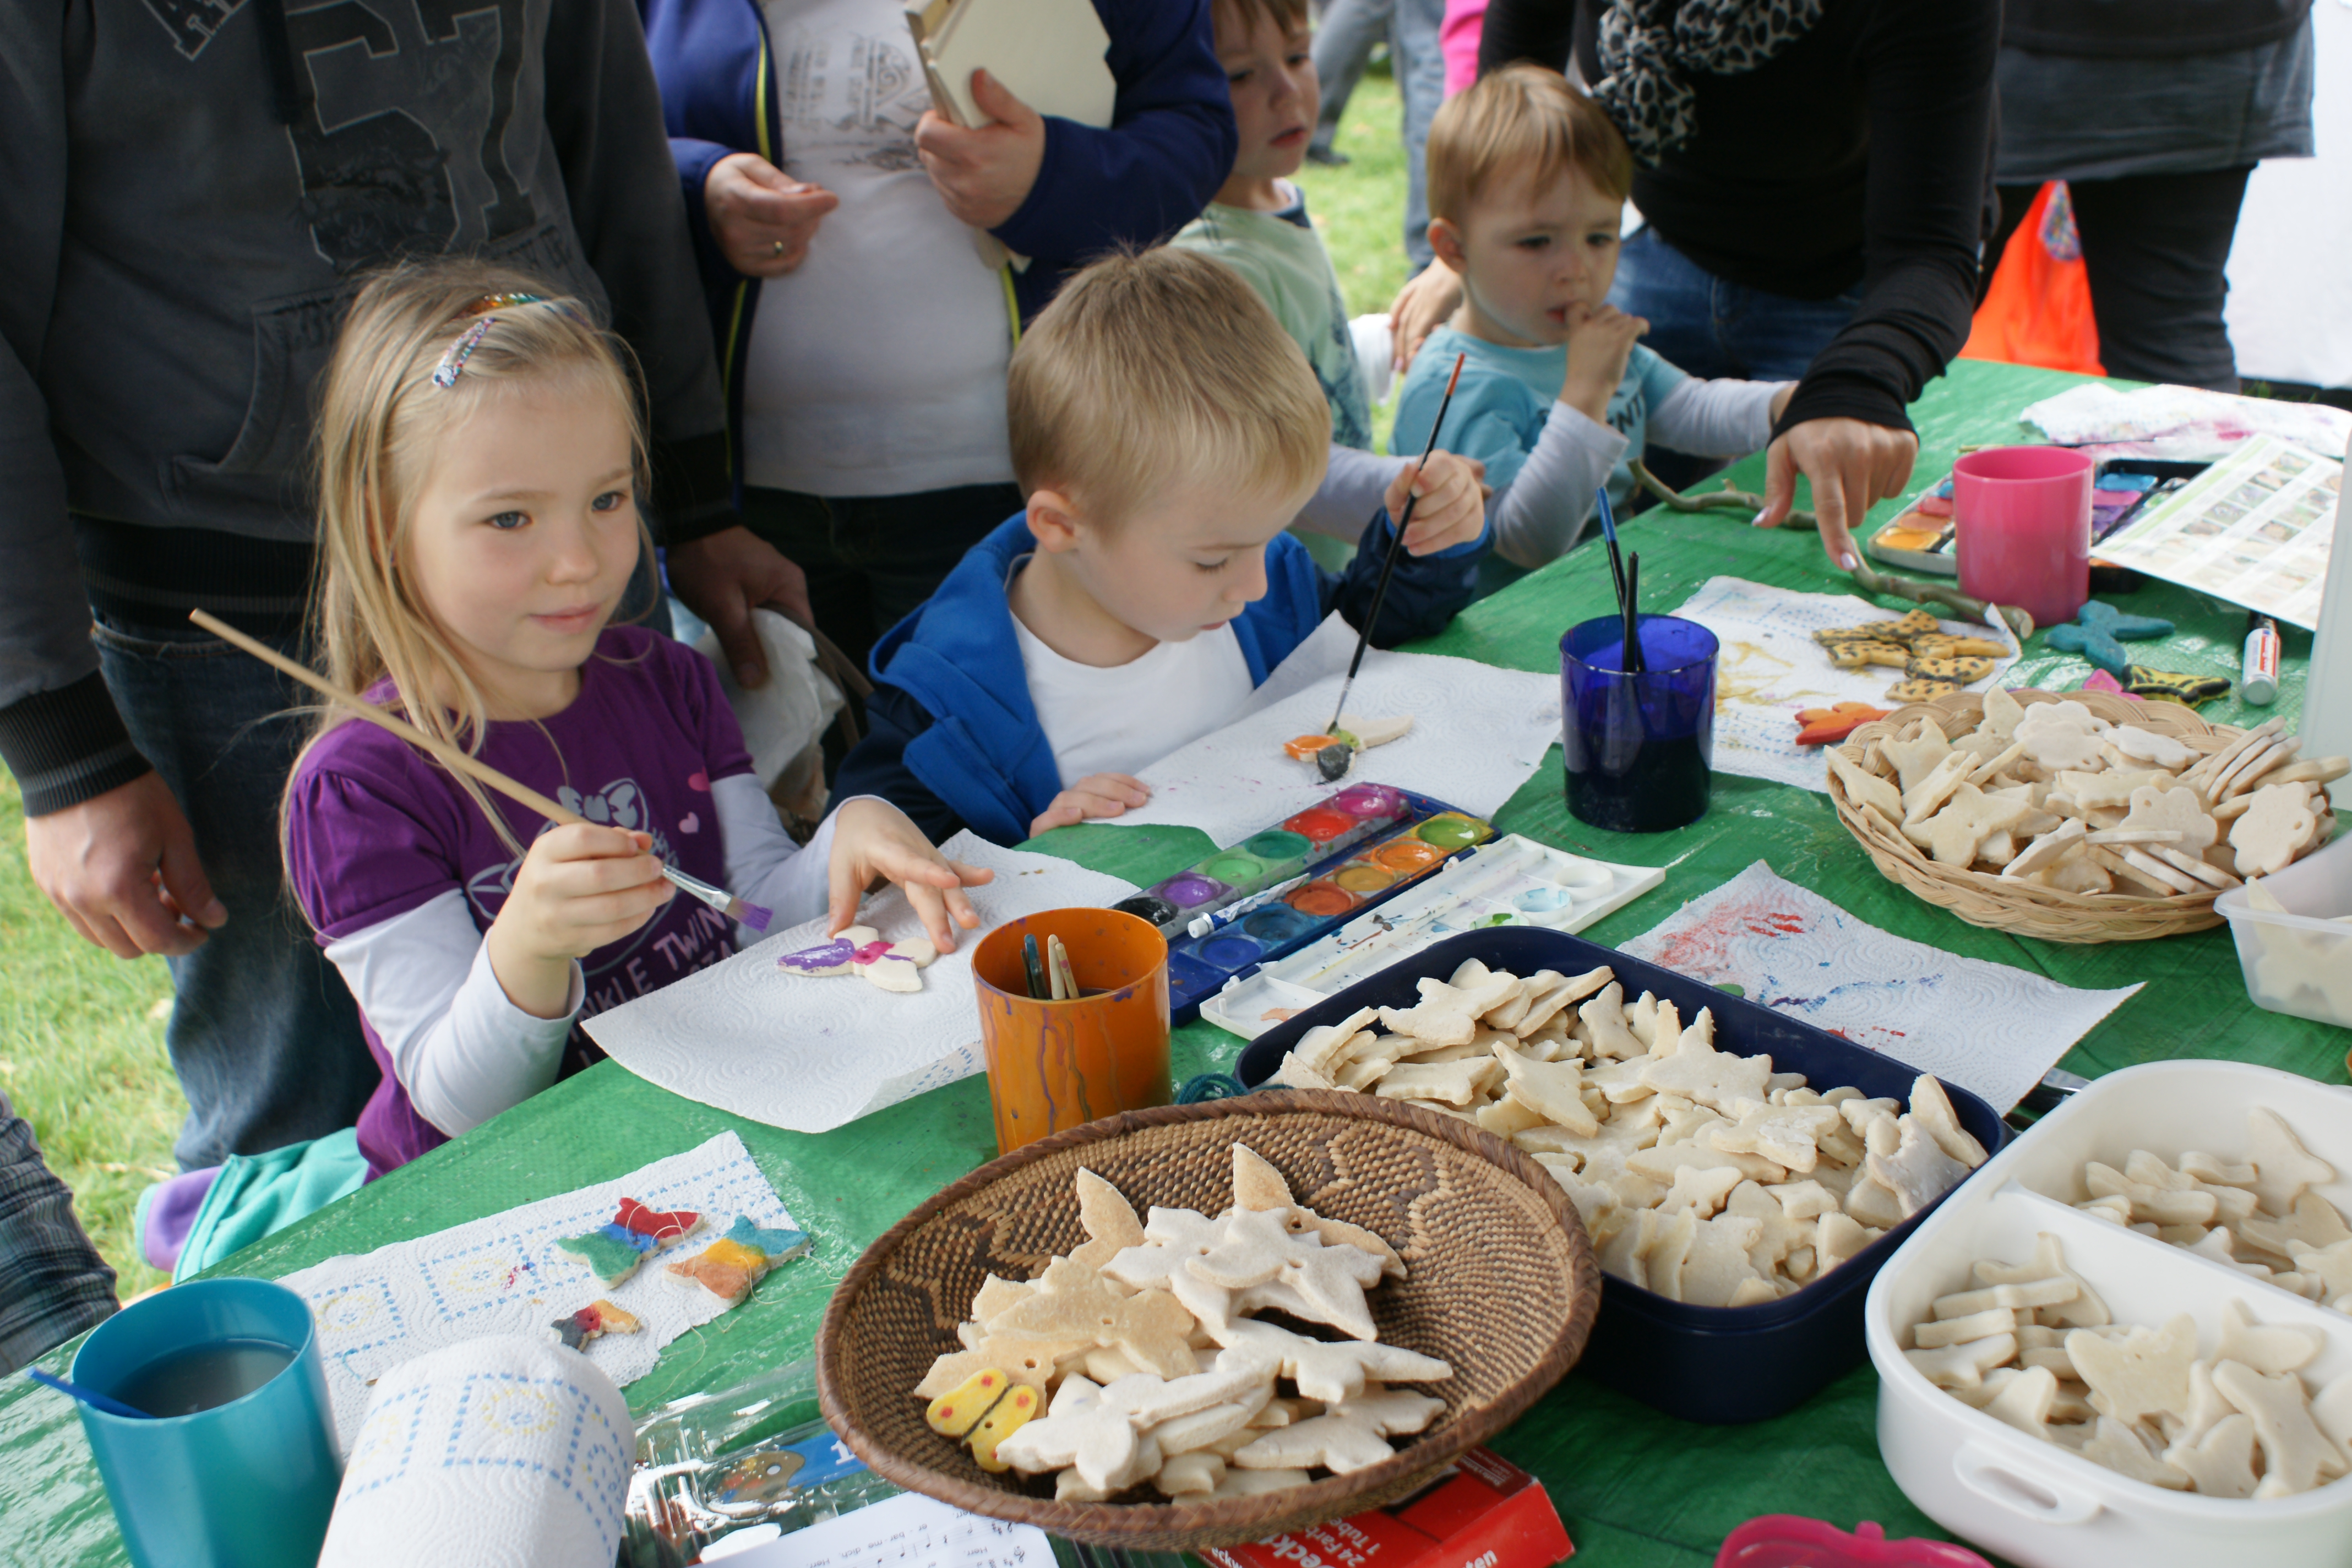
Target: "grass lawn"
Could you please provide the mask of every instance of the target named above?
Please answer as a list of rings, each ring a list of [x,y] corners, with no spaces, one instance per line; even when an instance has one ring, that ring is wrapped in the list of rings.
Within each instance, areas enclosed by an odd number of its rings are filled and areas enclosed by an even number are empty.
[[[163,1030],[172,987],[161,959],[126,963],[80,940],[34,888],[26,868],[21,799],[13,781],[0,770],[0,1088],[35,1128],[49,1165],[72,1187],[82,1223],[121,1277],[118,1290],[125,1298],[164,1280],[138,1258],[132,1229],[134,1205],[143,1186],[177,1172],[170,1150],[186,1109],[164,1051]],[[1300,176],[1313,216],[1335,261],[1350,315],[1385,310],[1405,278],[1402,227],[1406,175],[1400,133],[1401,100],[1384,64],[1365,74],[1349,104],[1338,143],[1353,162],[1337,170],[1308,164]],[[1384,446],[1391,411],[1376,410],[1376,433]]]

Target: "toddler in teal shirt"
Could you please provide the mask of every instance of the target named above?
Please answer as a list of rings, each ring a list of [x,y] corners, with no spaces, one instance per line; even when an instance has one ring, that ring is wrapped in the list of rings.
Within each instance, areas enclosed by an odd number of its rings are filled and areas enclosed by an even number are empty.
[[[1567,552],[1582,536],[1602,484],[1622,509],[1634,488],[1631,468],[1650,438],[1695,456],[1739,456],[1763,448],[1795,384],[1692,378],[1636,342],[1648,323],[1608,306],[1633,160],[1623,138],[1597,105],[1554,71],[1520,64],[1493,74],[1442,106],[1433,125],[1426,154],[1433,248],[1463,282],[1464,302],[1448,325],[1433,332],[1415,358],[1400,392],[1391,451],[1417,453],[1426,440],[1456,357],[1466,356],[1443,440],[1448,449],[1484,462],[1492,495],[1495,556],[1480,573],[1485,592]]]

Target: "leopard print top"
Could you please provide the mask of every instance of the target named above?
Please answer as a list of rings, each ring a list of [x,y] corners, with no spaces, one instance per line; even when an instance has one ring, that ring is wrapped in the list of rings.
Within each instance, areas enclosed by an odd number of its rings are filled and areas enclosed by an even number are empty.
[[[1752,70],[1816,24],[1824,0],[1611,0],[1600,21],[1598,58],[1602,74],[1592,92],[1623,132],[1639,161],[1654,166],[1663,154],[1687,142],[1696,131],[1692,89],[1684,77],[1686,70],[1729,76]]]

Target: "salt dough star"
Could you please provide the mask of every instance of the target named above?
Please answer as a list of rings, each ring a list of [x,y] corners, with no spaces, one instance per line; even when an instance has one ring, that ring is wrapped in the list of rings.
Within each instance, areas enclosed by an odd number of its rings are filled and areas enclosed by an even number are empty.
[[[1767,1102],[1772,1068],[1769,1056],[1743,1057],[1718,1051],[1685,1034],[1674,1056],[1647,1061],[1639,1076],[1642,1084],[1657,1093],[1675,1093],[1724,1113],[1731,1113],[1740,1100]]]
[[[1972,784],[1959,782],[1948,803],[1920,826],[1934,860],[1942,865],[1964,868],[1973,863],[1986,839],[2017,826],[2033,811],[2029,804],[2011,798],[1988,795]]]
[[[1234,1146],[1234,1191],[1236,1208],[1282,1213],[1286,1227],[1295,1234],[1315,1233],[1328,1246],[1354,1246],[1381,1258],[1387,1275],[1402,1279],[1406,1271],[1401,1256],[1390,1243],[1366,1227],[1323,1215],[1297,1204],[1287,1182],[1274,1166],[1245,1146],[1238,1143]]]
[[[2091,1404],[2101,1413],[2128,1423],[2162,1413],[2180,1415],[2189,1406],[2190,1366],[2196,1359],[2197,1340],[2194,1320],[2184,1312],[2171,1319],[2160,1331],[2137,1326],[2120,1338],[2108,1338],[2085,1329],[2068,1333],[2063,1347],[2091,1393]]]
[[[1578,1093],[1584,1063],[1580,1057],[1546,1063],[1534,1061],[1510,1047],[1497,1044],[1493,1052],[1502,1063],[1507,1079],[1509,1097],[1532,1109],[1550,1121],[1580,1136],[1591,1137],[1599,1132],[1599,1121]]]
[[[2251,1150],[2249,1160],[2256,1171],[2255,1187],[2263,1210],[2271,1215],[2288,1215],[2308,1186],[2333,1182],[2336,1173],[2327,1163],[2309,1153],[2285,1122],[2268,1108],[2257,1107],[2248,1113],[2248,1127]]]
[[[1289,1310],[1311,1321],[1324,1322],[1360,1341],[1376,1338],[1377,1331],[1364,1297],[1364,1288],[1380,1280],[1384,1266],[1381,1257],[1354,1247],[1325,1247],[1319,1236],[1293,1234],[1276,1211],[1237,1211],[1227,1224],[1224,1242],[1210,1252],[1186,1258],[1185,1268],[1192,1276],[1232,1291],[1277,1283],[1298,1300]]]
[[[1371,1424],[1335,1412],[1267,1433],[1236,1451],[1233,1463],[1241,1468],[1276,1470],[1321,1467],[1339,1475],[1368,1468],[1393,1456],[1395,1450]]]
[[[1270,1323],[1235,1319],[1220,1331],[1213,1331],[1221,1344],[1261,1351],[1279,1361],[1280,1374],[1296,1382],[1300,1395],[1333,1405],[1362,1394],[1367,1376],[1385,1382],[1425,1382],[1450,1379],[1454,1373],[1448,1363],[1399,1347],[1371,1342],[1331,1342],[1313,1340]]]
[[[1186,1258],[1204,1254],[1223,1243],[1224,1225],[1195,1211],[1158,1207],[1150,1208],[1143,1231],[1145,1242],[1121,1250],[1104,1267],[1104,1273],[1137,1289],[1171,1287],[1172,1278]]]
[[[1024,1335],[1049,1342],[1088,1338],[1093,1344],[1118,1350],[1139,1367],[1164,1377],[1181,1377],[1194,1368],[1188,1340],[1194,1320],[1178,1300],[1163,1289],[1141,1289],[1133,1296],[1120,1297],[1105,1284],[1099,1273],[1066,1258],[1048,1265],[1034,1292],[1011,1307],[989,1326],[993,1335]]]

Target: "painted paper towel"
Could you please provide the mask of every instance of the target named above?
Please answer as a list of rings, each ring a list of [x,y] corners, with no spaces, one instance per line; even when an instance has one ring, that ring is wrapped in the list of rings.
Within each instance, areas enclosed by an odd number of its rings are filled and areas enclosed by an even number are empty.
[[[1504,669],[1460,658],[1369,650],[1347,701],[1349,713],[1365,717],[1412,716],[1413,729],[1395,742],[1361,752],[1344,784],[1380,783],[1432,796],[1481,817],[1492,816],[1541,764],[1560,733],[1559,686],[1557,676]],[[1281,745],[1297,735],[1323,732],[1330,723],[1357,634],[1334,615],[1276,668],[1236,721],[1154,763],[1138,775],[1152,790],[1152,801],[1113,820],[1123,825],[1193,826],[1226,847],[1304,810],[1342,787],[1322,781],[1311,764],[1287,757]]]
[[[943,856],[995,871],[994,880],[967,891],[982,925],[957,934],[957,946],[922,972],[923,990],[913,994],[887,993],[855,975],[814,977],[781,971],[777,956],[826,941],[823,917],[774,935],[719,963],[585,1021],[587,1031],[610,1056],[641,1078],[688,1099],[773,1126],[805,1132],[822,1132],[983,1069],[971,955],[987,931],[1006,921],[1051,909],[1108,906],[1138,891],[1133,885],[1060,858],[1003,848],[966,832],[940,846]],[[867,899],[857,919],[890,942],[923,934],[921,925],[898,889]]]
[[[729,1310],[711,1291],[667,1272],[667,1263],[692,1258],[743,1214],[762,1228],[799,1228],[735,1134],[730,1132],[627,1174],[362,1255],[335,1257],[279,1281],[311,1305],[341,1442],[349,1450],[376,1380],[412,1358],[491,1335],[542,1337],[552,1321],[604,1297],[639,1318],[644,1327],[633,1336],[609,1333],[588,1342],[586,1355],[619,1386],[651,1371],[664,1344]],[[647,1262],[618,1286],[605,1286],[582,1260],[555,1247],[558,1238],[580,1236],[609,1222],[625,1194],[658,1210],[689,1208],[706,1215],[706,1229]]]
[[[1812,892],[1783,880],[1761,860],[1622,947],[1626,953],[1716,985],[1737,984],[1747,998],[1970,1089],[2004,1112],[2023,1097],[2082,1036],[2140,987],[2099,991],[2074,989],[2010,966],[1959,957],[1901,938],[1854,918]]]
[[[1885,695],[1903,672],[1882,666],[1849,671],[1833,668],[1812,632],[1895,617],[1871,601],[1850,595],[1804,594],[1731,577],[1714,577],[1674,614],[1706,626],[1720,640],[1712,768],[1716,771],[1756,777],[1826,794],[1826,765],[1820,748],[1797,746],[1797,710],[1856,700],[1890,710],[1901,706]],[[2011,641],[1987,628],[1948,620],[1940,624],[1957,635]],[[1975,689],[2001,685],[2001,675],[2015,659],[2014,651],[1996,661],[1994,671]]]
[[[635,1446],[630,1412],[612,1380],[583,1354],[542,1341],[503,1335],[470,1341],[404,1362],[380,1378],[352,1449],[318,1568],[408,1568],[420,1563],[498,1563],[502,1568],[571,1568],[614,1562]]]

